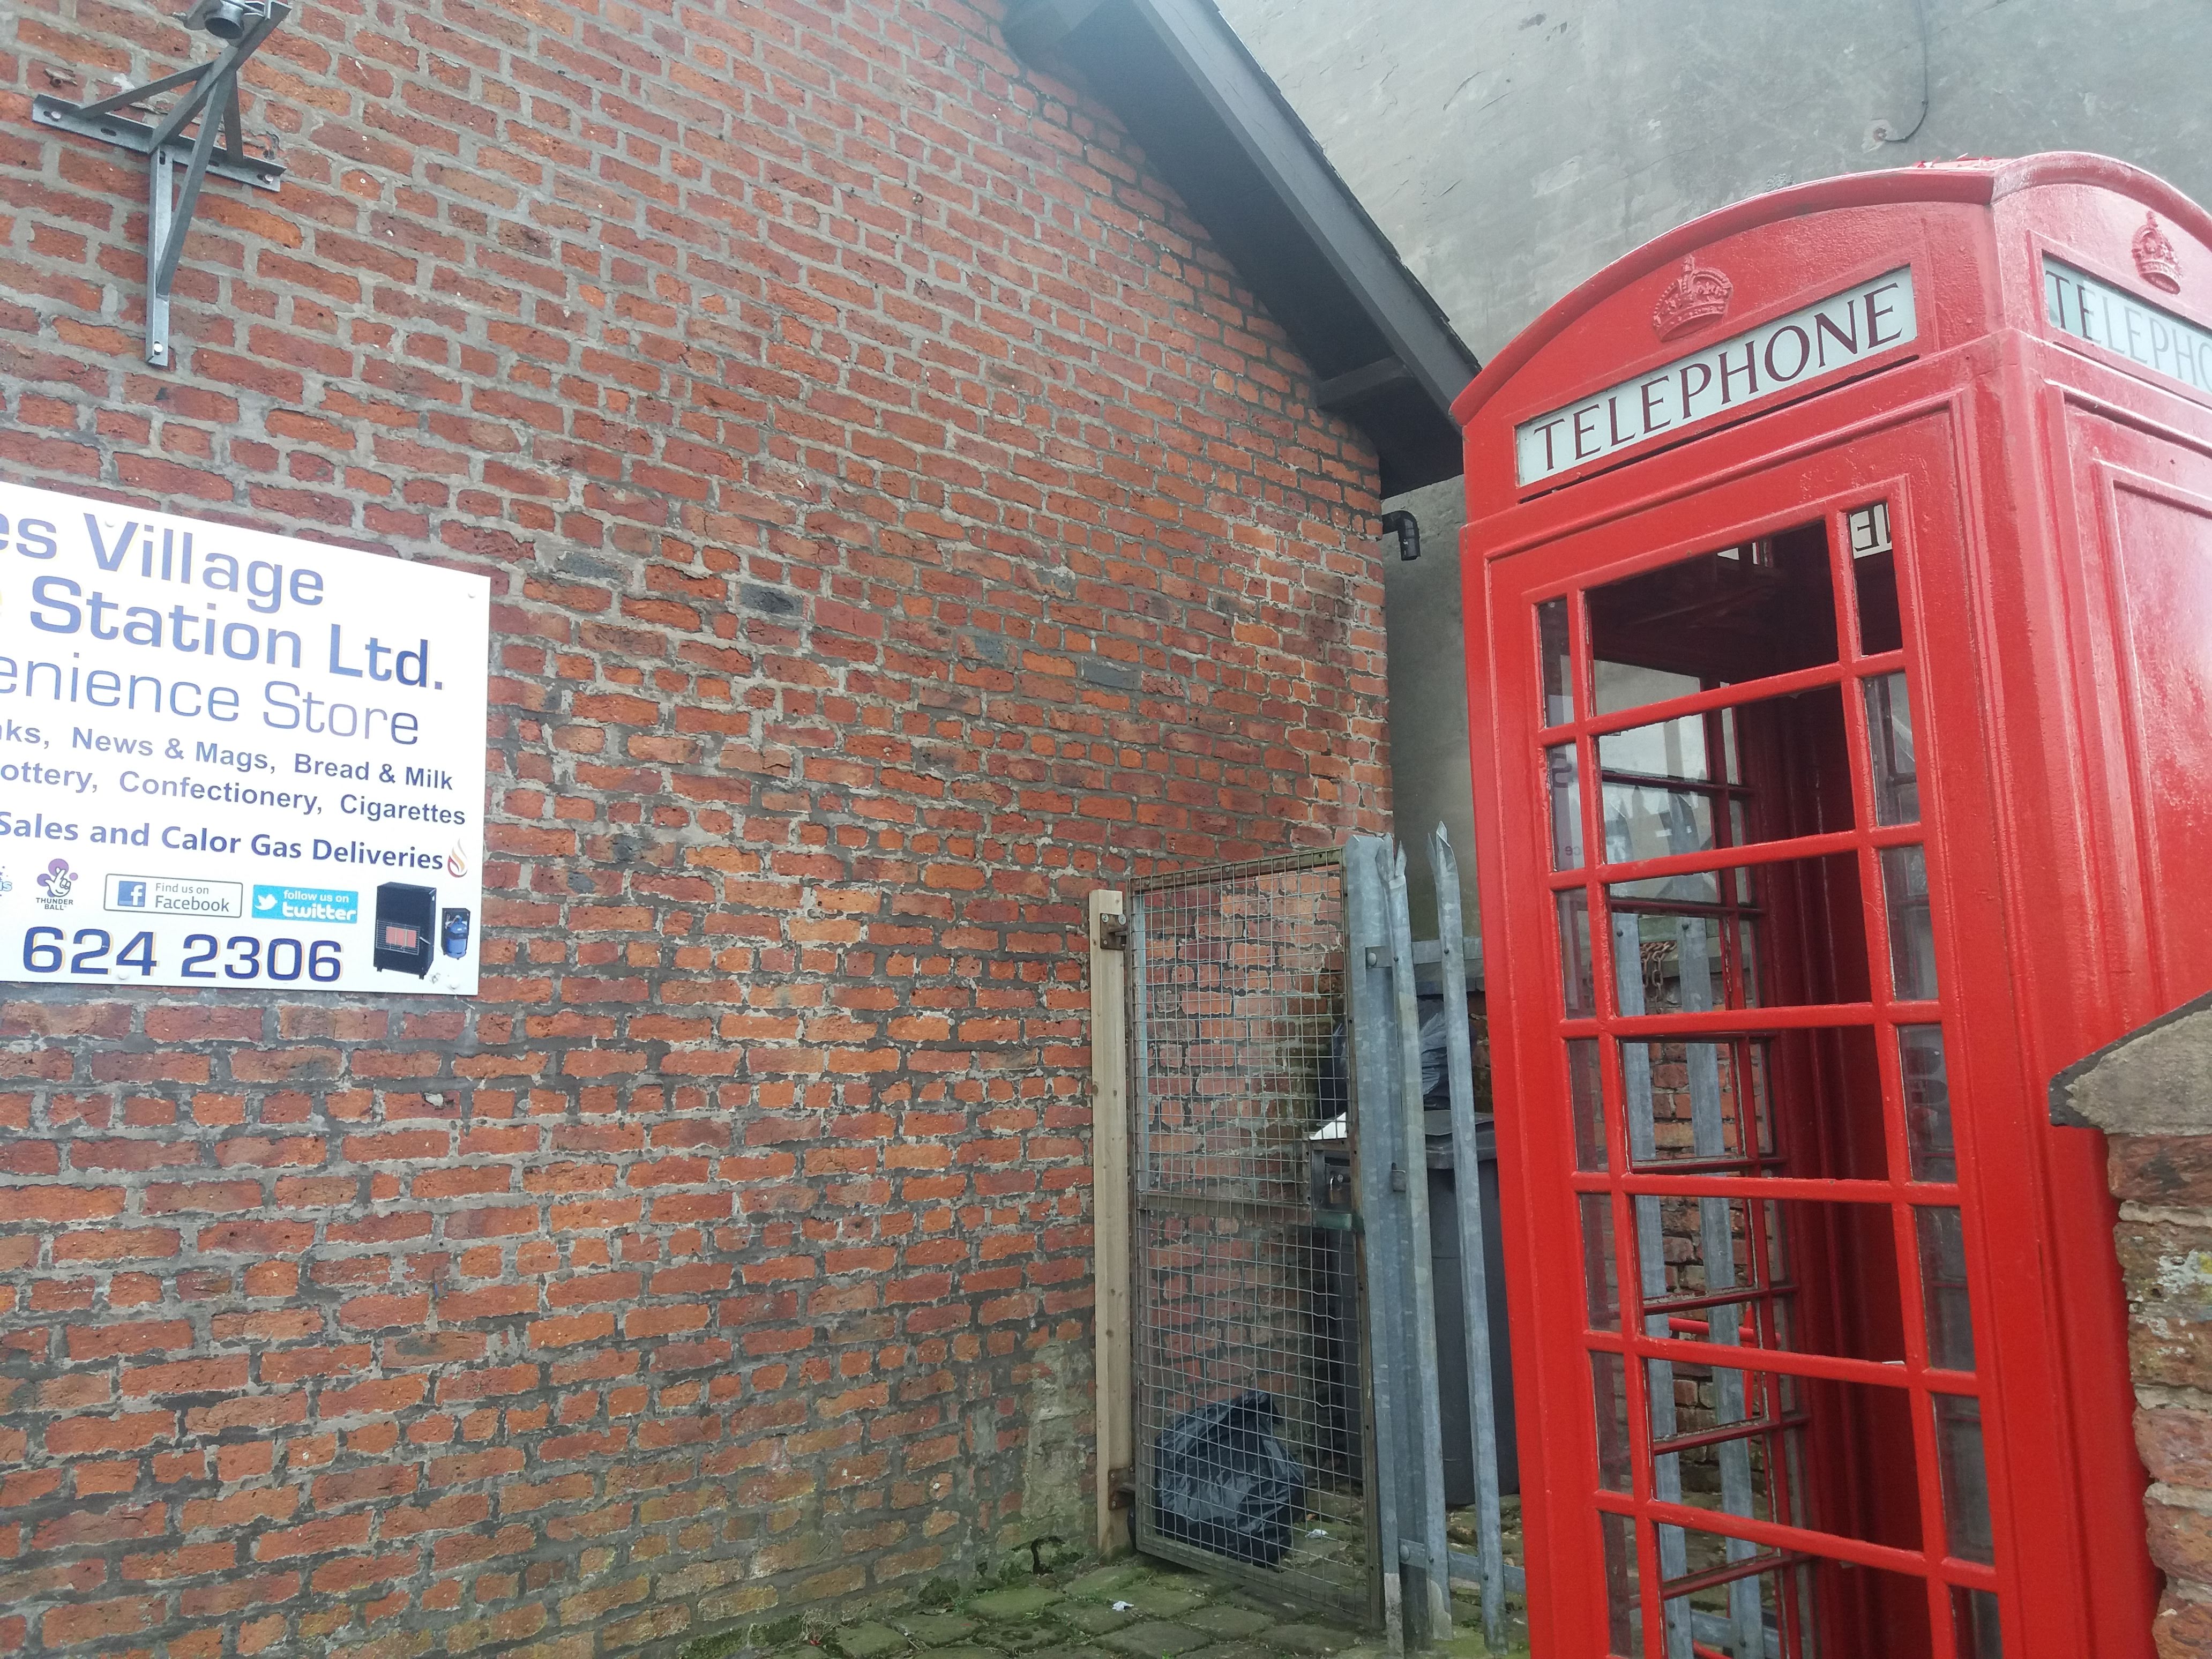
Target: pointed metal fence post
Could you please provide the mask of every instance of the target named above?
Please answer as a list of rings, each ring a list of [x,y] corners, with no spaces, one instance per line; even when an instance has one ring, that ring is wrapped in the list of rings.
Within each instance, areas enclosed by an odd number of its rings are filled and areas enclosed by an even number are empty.
[[[1401,1316],[1405,1302],[1402,1210],[1392,1191],[1401,1168],[1387,890],[1382,872],[1389,844],[1376,836],[1350,837],[1343,862],[1346,929],[1345,980],[1349,1030],[1354,1171],[1362,1228],[1360,1243],[1368,1363],[1364,1395],[1369,1435],[1374,1565],[1389,1645],[1394,1655],[1404,1651],[1407,1620],[1402,1595],[1401,1526],[1407,1453],[1401,1425],[1407,1372],[1415,1369],[1402,1349]]]
[[[1472,1443],[1476,1479],[1482,1613],[1486,1645],[1492,1654],[1504,1651],[1505,1586],[1497,1425],[1493,1393],[1481,1173],[1474,1107],[1471,1051],[1465,1012],[1468,994],[1459,872],[1445,827],[1439,823],[1431,835],[1430,848],[1437,907],[1446,1028]]]

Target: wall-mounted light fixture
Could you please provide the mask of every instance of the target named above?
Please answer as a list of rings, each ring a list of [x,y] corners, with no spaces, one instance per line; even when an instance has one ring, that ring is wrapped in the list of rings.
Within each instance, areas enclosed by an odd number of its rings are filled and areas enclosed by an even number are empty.
[[[241,65],[291,12],[284,0],[198,0],[182,20],[186,27],[204,32],[224,46],[216,58],[81,106],[46,94],[33,99],[34,121],[150,155],[147,295],[146,362],[161,368],[170,363],[169,297],[177,264],[202,185],[208,173],[274,191],[285,168],[273,161],[247,155],[243,148],[237,79]],[[116,112],[180,88],[184,94],[150,125]],[[180,191],[173,177],[179,163],[185,170]],[[183,132],[198,115],[198,131],[188,140]]]

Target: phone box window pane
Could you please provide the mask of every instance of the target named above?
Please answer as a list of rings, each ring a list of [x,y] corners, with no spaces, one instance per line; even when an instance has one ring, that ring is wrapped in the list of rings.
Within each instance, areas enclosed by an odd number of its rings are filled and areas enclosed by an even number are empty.
[[[1573,720],[1572,686],[1568,601],[1565,597],[1546,600],[1536,605],[1547,726],[1565,725]]]
[[[1993,1538],[1987,1486],[1979,1401],[1965,1396],[1934,1395],[1939,1468],[1944,1502],[1948,1550],[1956,1558],[1990,1565],[1993,1560]]]
[[[1600,1484],[1607,1490],[1626,1493],[1632,1490],[1625,1362],[1620,1355],[1595,1350],[1589,1354],[1593,1379]]]
[[[1920,811],[1912,722],[1905,677],[1901,672],[1864,680],[1863,686],[1867,709],[1875,823],[1886,826],[1918,822]]]
[[[1971,1372],[1975,1358],[1961,1211],[1951,1206],[1922,1206],[1915,1212],[1930,1365],[1944,1369]]]
[[[1577,747],[1571,743],[1547,748],[1545,754],[1553,837],[1553,868],[1563,871],[1580,868],[1583,864],[1583,828]]]
[[[1894,994],[1899,1000],[1932,1000],[1937,996],[1937,977],[1933,935],[1932,910],[1923,847],[1915,845],[1882,848],[1881,854]]]
[[[1865,655],[1901,649],[1902,641],[1896,565],[1887,503],[1876,502],[1846,514],[1846,526],[1850,542],[1861,651]]]
[[[1577,1168],[1585,1171],[1602,1171],[1608,1166],[1598,1048],[1595,1039],[1572,1039],[1565,1044],[1577,1152]]]
[[[1793,1378],[1733,1364],[1645,1360],[1646,1387],[1652,1403],[1655,1490],[1678,1489],[1682,1504],[1742,1518],[1803,1528],[1842,1538],[1917,1552],[1923,1540],[1911,1394],[1905,1389],[1822,1379]],[[1808,1458],[1807,1435],[1817,1435],[1839,1471],[1855,1471],[1853,1479],[1814,1483],[1797,1478]]]
[[[1595,984],[1587,893],[1577,887],[1555,896],[1562,966],[1562,990],[1565,1012],[1571,1017],[1588,1017],[1595,1014]]]
[[[1653,1336],[1887,1363],[1905,1358],[1892,1212],[1887,1205],[1638,1194],[1633,1199],[1646,1320]]]
[[[2000,1627],[1998,1599],[1992,1592],[1954,1586],[1951,1592],[1955,1637],[1954,1644],[1960,1659],[2004,1659]]]
[[[1606,1583],[1607,1611],[1607,1644],[1610,1659],[1644,1659],[1638,1564],[1634,1522],[1628,1517],[1601,1510],[1598,1515]]]
[[[1837,638],[1826,525],[1815,522],[1739,545],[1685,558],[1588,591],[1585,596],[1601,714],[1638,707],[1708,684],[1735,684],[1837,660]]]
[[[1807,1029],[1723,1040],[1623,1043],[1621,1056],[1630,1145],[1637,1163],[1674,1172],[1691,1166],[1729,1175],[1832,1179],[1887,1179],[1887,1152],[1876,1040],[1870,1027]]]
[[[1782,860],[1747,871],[1718,872],[1691,892],[1653,895],[1647,882],[1611,884],[1606,892],[1614,915],[1616,969],[1623,1014],[1864,1001],[1870,992],[1856,855],[1838,853],[1823,858]],[[1766,937],[1787,942],[1765,972],[1760,966]],[[1733,964],[1724,953],[1732,932],[1737,951]],[[1731,930],[1729,907],[1737,908]]]
[[[1942,1032],[1939,1024],[1899,1026],[1897,1030],[1912,1180],[1955,1183],[1958,1176]]]
[[[1730,845],[1845,831],[1855,825],[1841,688],[1826,686],[1602,734],[1597,738],[1607,862],[1619,862],[1711,850],[1717,844],[1716,827],[1726,824]]]
[[[1619,1330],[1620,1321],[1617,1255],[1610,1196],[1603,1194],[1583,1194],[1579,1199],[1588,1320],[1591,1329]]]

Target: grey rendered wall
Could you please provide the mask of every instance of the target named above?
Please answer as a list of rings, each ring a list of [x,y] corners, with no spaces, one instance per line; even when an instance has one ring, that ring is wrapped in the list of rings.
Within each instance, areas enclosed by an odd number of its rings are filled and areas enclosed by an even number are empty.
[[[2212,58],[2212,0],[1216,0],[1222,11],[1317,137],[1334,163],[1479,356],[1486,359],[1549,305],[1610,261],[1662,232],[1727,203],[1790,183],[1926,160],[2079,148],[2113,155],[2157,173],[2200,200],[2212,201],[2212,108],[2201,89]],[[1459,832],[1468,818],[1466,749],[1445,739],[1464,714],[1457,627],[1455,485],[1404,501],[1421,514],[1429,553],[1419,565],[1392,568],[1388,588],[1395,798],[1401,835],[1422,835],[1441,816]]]

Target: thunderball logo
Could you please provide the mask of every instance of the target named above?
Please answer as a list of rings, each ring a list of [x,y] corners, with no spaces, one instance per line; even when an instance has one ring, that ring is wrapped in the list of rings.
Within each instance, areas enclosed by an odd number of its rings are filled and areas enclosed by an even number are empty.
[[[69,908],[77,878],[64,858],[56,858],[51,861],[46,871],[37,877],[37,884],[44,891],[40,902],[44,908],[56,911]]]

